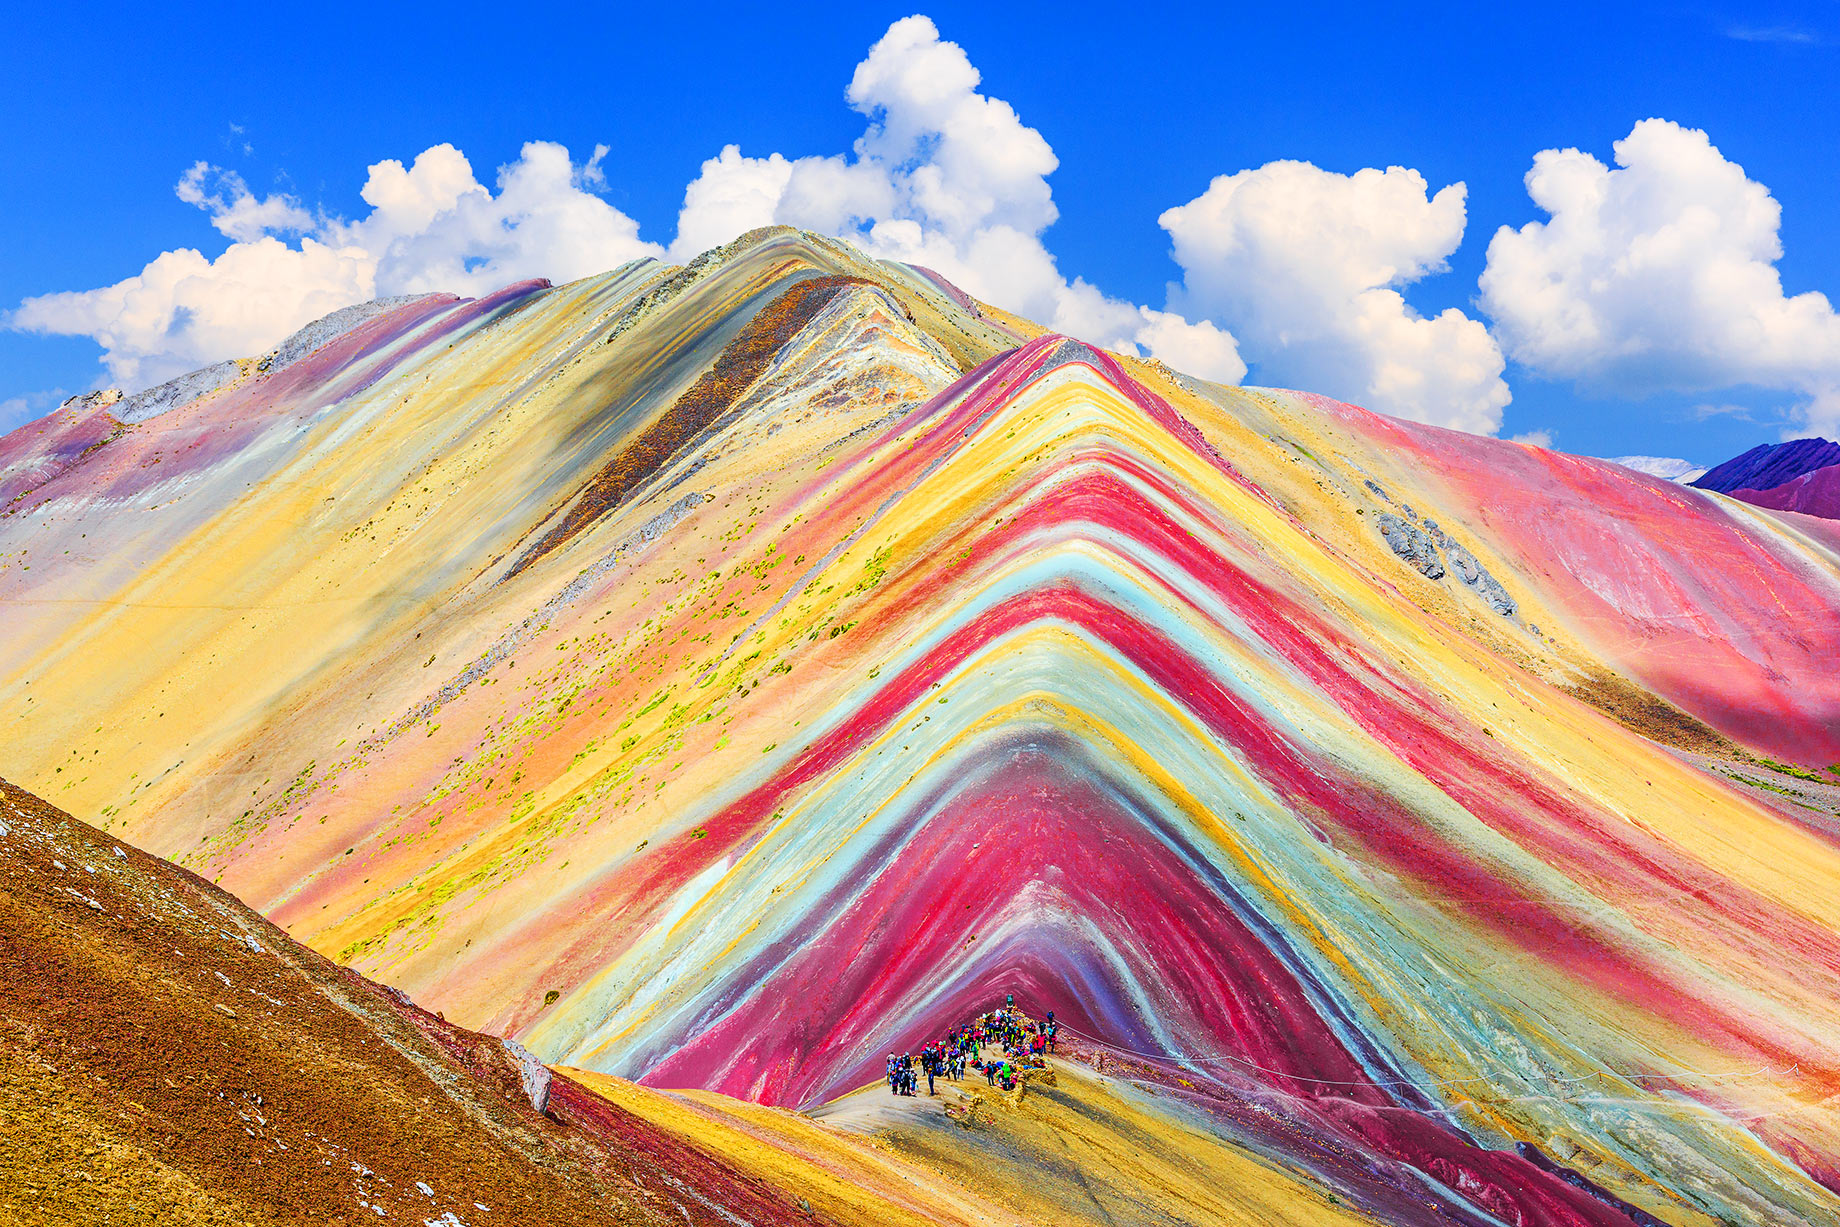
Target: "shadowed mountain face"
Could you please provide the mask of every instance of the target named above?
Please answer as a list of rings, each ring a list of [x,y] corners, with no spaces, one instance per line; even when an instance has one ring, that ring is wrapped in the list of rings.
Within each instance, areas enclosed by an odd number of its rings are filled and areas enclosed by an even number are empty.
[[[1729,493],[1741,490],[1760,491],[1770,490],[1819,468],[1840,464],[1840,443],[1820,438],[1804,438],[1777,444],[1762,444],[1714,467],[1691,483],[1700,488]]]
[[[1840,519],[1840,444],[1824,439],[1808,438],[1771,445],[1760,445],[1706,472],[1691,484],[1721,492],[1756,506],[1830,519]]]
[[[1778,486],[1765,490],[1741,489],[1733,492],[1733,496],[1758,506],[1810,515],[1828,519],[1840,519],[1840,464],[1833,464],[1808,471]]]
[[[373,316],[292,364],[131,424],[79,405],[0,441],[1,716],[22,781],[221,884],[311,945],[474,1027],[515,1036],[548,1062],[788,1106],[830,1104],[1003,993],[1062,1017],[1085,1052],[1133,1061],[1150,1116],[1285,1187],[1378,1222],[1821,1222],[1840,1216],[1840,940],[1840,533],[1601,462],[1395,421],[1302,393],[1213,387],[1050,334],[835,243],[775,230],[675,269],[646,262],[566,287],[519,286],[477,303],[422,298]],[[1167,1201],[1171,1221],[1220,1221]]]

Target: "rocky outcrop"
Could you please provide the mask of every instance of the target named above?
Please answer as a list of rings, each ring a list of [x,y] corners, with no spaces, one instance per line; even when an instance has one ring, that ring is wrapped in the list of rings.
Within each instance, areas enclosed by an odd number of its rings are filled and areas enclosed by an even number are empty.
[[[1513,617],[1518,610],[1514,600],[1468,549],[1453,539],[1433,519],[1424,521],[1424,530],[1437,545],[1441,547],[1460,580],[1476,591],[1493,612],[1504,617]]]
[[[1469,549],[1453,538],[1433,518],[1415,524],[1416,512],[1409,505],[1398,504],[1404,516],[1382,511],[1374,517],[1376,526],[1394,554],[1431,579],[1442,579],[1447,572],[1445,560],[1461,582],[1475,591],[1494,613],[1504,617],[1514,617],[1518,608],[1514,600]],[[1378,497],[1391,501],[1385,490],[1370,479],[1364,485]]]
[[[1379,530],[1394,554],[1411,564],[1416,569],[1430,579],[1441,579],[1446,572],[1432,537],[1421,528],[1390,512],[1382,512],[1376,518]]]
[[[123,391],[118,388],[108,388],[68,398],[60,406],[60,411],[82,413],[111,407],[123,399]]]
[[[518,1065],[521,1089],[534,1110],[541,1112],[547,1109],[552,1079],[551,1072],[540,1059],[516,1041],[507,1039],[503,1044]]]
[[[245,359],[228,359],[188,373],[123,399],[114,414],[118,420],[131,423],[149,420],[237,382],[243,377],[250,363]]]

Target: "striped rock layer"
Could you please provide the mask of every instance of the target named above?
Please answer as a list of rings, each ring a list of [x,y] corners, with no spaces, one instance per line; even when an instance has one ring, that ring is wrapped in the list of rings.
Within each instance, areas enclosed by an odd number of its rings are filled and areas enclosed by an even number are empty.
[[[422,297],[369,317],[305,357],[137,422],[82,403],[0,440],[0,715],[11,778],[230,889],[302,940],[469,1026],[515,1037],[550,1063],[798,1108],[848,1100],[882,1065],[1003,997],[1059,1015],[1079,1052],[1132,1064],[1131,1103],[1080,1117],[1178,1172],[1211,1162],[1236,1189],[1262,1189],[1246,1220],[1570,1223],[1840,1222],[1840,668],[1840,531],[1600,462],[1393,420],[1302,393],[1209,386],[982,307],[925,271],[875,262],[831,241],[771,230],[678,268],[643,262],[563,287],[525,283],[478,302]],[[1140,1195],[1173,1221],[1221,1221],[1163,1184]]]

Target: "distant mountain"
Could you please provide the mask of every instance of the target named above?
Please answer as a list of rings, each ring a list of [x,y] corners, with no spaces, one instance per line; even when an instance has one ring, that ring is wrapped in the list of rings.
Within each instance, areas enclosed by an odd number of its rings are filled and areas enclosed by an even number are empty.
[[[1805,438],[1782,443],[1760,445],[1712,468],[1690,483],[1696,487],[1731,494],[1738,490],[1770,490],[1812,470],[1840,463],[1840,444],[1823,438]]]
[[[1741,489],[1731,492],[1734,497],[1758,506],[1801,513],[1831,519],[1840,519],[1840,465],[1829,465],[1802,474],[1781,485],[1765,490]]]
[[[1684,459],[1641,455],[1632,455],[1610,458],[1611,462],[1665,480],[1690,483],[1706,472],[1706,468]]]

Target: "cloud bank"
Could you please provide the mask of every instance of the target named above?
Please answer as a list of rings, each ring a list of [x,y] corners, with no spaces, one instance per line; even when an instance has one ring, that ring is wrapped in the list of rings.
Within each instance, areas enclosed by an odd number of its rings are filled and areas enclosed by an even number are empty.
[[[231,244],[213,260],[193,248],[163,252],[137,274],[108,287],[27,298],[7,321],[15,328],[49,334],[93,337],[102,347],[107,378],[132,392],[220,359],[264,352],[300,326],[342,307],[382,296],[440,290],[476,295],[528,276],[574,279],[663,249],[638,239],[638,225],[595,194],[604,147],[578,166],[561,145],[534,141],[497,174],[495,193],[478,182],[464,154],[448,144],[427,149],[407,168],[394,159],[373,164],[360,195],[372,211],[354,222],[316,215],[288,195],[255,196],[239,176],[198,162],[179,179],[177,196],[203,210]]]
[[[681,261],[763,224],[788,224],[847,239],[875,256],[929,266],[985,300],[1075,336],[1225,383],[1246,378],[1320,391],[1400,416],[1487,434],[1499,431],[1510,396],[1506,363],[1601,394],[1701,393],[1748,386],[1794,394],[1803,426],[1840,428],[1840,320],[1823,294],[1785,295],[1778,272],[1780,206],[1700,132],[1648,119],[1615,145],[1614,168],[1575,148],[1539,152],[1525,186],[1547,219],[1494,234],[1479,287],[1479,319],[1454,308],[1423,316],[1405,294],[1446,269],[1468,226],[1464,183],[1433,187],[1408,166],[1337,173],[1294,160],[1218,175],[1201,194],[1160,214],[1179,273],[1161,305],[1131,303],[1061,270],[1045,239],[1059,214],[1049,182],[1059,163],[1050,143],[1006,102],[982,91],[979,69],[923,15],[896,21],[857,66],[844,95],[865,125],[849,152],[797,158],[722,148],[687,186],[669,245],[641,238],[639,223],[603,199],[605,146],[578,163],[561,144],[531,141],[485,185],[461,151],[448,144],[370,166],[360,197],[368,211],[348,219],[284,193],[257,195],[238,174],[199,161],[178,179],[177,196],[203,211],[229,244],[213,258],[192,247],[165,252],[116,285],[29,298],[5,319],[16,330],[94,338],[108,379],[132,391],[223,358],[264,352],[299,326],[341,307],[380,296],[440,290],[476,296],[523,277],[573,280],[644,256]]]
[[[1480,297],[1510,358],[1543,376],[1572,380],[1591,390],[1638,397],[1660,391],[1701,392],[1751,385],[1801,395],[1801,424],[1820,431],[1840,428],[1840,317],[1823,293],[1785,294],[1779,272],[1781,208],[1767,189],[1722,155],[1704,132],[1649,118],[1614,145],[1615,169],[1576,149],[1548,149],[1537,154],[1525,181],[1529,195],[1550,220],[1499,230],[1489,244]]]
[[[1484,325],[1453,308],[1426,319],[1407,303],[1398,289],[1440,271],[1463,239],[1466,186],[1450,184],[1431,196],[1422,174],[1402,166],[1340,175],[1304,162],[1281,161],[1215,179],[1200,197],[1164,212],[1158,222],[1170,234],[1184,279],[1171,298],[1186,310],[1226,324],[1257,358],[1261,379],[1321,392],[1402,416],[1486,434],[1498,431],[1509,395],[1502,353]]]

